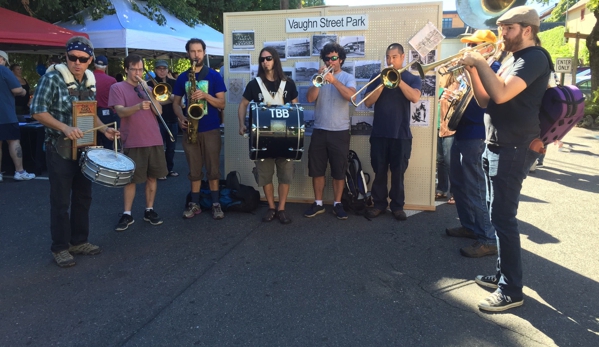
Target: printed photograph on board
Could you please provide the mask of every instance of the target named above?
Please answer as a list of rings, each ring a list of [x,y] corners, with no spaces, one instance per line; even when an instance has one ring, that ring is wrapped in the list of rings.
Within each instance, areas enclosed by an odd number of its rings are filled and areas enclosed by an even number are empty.
[[[435,62],[436,60],[436,48],[435,50],[431,50],[426,56],[425,60],[425,64],[430,64]]]
[[[250,54],[229,54],[229,73],[250,73]]]
[[[258,65],[250,65],[250,81],[255,78],[258,77],[258,69],[259,69]]]
[[[314,111],[312,110],[304,110],[304,115],[303,113],[304,119],[304,123],[305,131],[304,135],[307,136],[311,136],[313,131],[314,121]]]
[[[254,31],[232,31],[232,46],[233,50],[253,50],[255,47],[254,35]]]
[[[364,36],[341,36],[339,39],[339,44],[344,48],[347,57],[365,57],[365,40]]]
[[[305,105],[313,105],[316,103],[312,102],[308,102],[307,96],[308,90],[310,86],[306,85],[301,85],[303,86],[297,86],[298,90],[298,100],[300,104]]]
[[[432,115],[430,111],[430,100],[420,100],[416,103],[411,103],[411,113],[410,126],[420,126],[424,127],[429,126],[430,122],[430,116]]]
[[[243,93],[245,88],[245,79],[242,77],[237,77],[235,78],[228,78],[227,95],[229,103],[233,103],[237,104],[241,102]]]
[[[371,77],[375,74],[379,74],[381,71],[381,61],[375,61],[355,61],[355,77],[356,81],[369,81]]]
[[[351,116],[351,135],[371,135],[372,130],[372,126],[374,117],[372,116]]]
[[[294,81],[299,82],[311,82],[313,76],[318,72],[319,68],[319,62],[295,62],[295,77]]]
[[[265,42],[263,43],[263,47],[272,47],[276,50],[279,55],[281,61],[286,61],[287,57],[286,54],[286,41],[268,41],[270,42]]]
[[[424,79],[422,81],[422,97],[433,97],[437,94],[436,91],[436,74],[434,75],[426,75]]]
[[[313,35],[312,38],[312,55],[315,56],[319,56],[320,54],[321,49],[328,43],[333,42],[331,43],[336,43],[337,41],[337,35]]]
[[[374,110],[374,104],[370,107],[366,107],[365,103],[361,103],[358,107],[355,108],[356,112],[373,112]],[[360,103],[364,98],[367,93],[366,92],[366,88],[365,88],[358,94],[354,100],[356,104]],[[367,84],[365,83],[358,83],[356,89],[356,90],[360,90]]]
[[[409,50],[408,53],[408,63],[410,63],[414,61],[418,61],[420,64],[424,64],[422,58],[418,52],[414,50]],[[409,70],[412,71],[418,71],[416,67],[413,65],[411,65]]]
[[[295,81],[295,69],[292,67],[282,67],[282,69],[285,75],[290,78],[294,81]]]
[[[310,38],[293,38],[291,39],[287,39],[287,47],[286,45],[287,58],[311,58],[310,51]]]
[[[341,67],[342,70],[350,74],[355,77],[355,61],[347,61],[347,59]]]

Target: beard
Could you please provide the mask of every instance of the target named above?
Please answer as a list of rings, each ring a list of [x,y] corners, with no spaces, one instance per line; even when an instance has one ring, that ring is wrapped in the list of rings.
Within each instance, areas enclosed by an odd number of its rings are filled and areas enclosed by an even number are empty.
[[[522,29],[519,34],[520,35],[518,35],[512,39],[508,39],[504,38],[504,50],[509,52],[513,52],[521,47],[523,43],[523,36]]]

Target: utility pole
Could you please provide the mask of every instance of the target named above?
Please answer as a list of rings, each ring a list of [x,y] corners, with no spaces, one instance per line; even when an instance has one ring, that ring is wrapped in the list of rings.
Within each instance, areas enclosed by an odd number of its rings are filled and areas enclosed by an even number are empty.
[[[280,8],[281,10],[285,10],[289,9],[289,0],[280,0]]]

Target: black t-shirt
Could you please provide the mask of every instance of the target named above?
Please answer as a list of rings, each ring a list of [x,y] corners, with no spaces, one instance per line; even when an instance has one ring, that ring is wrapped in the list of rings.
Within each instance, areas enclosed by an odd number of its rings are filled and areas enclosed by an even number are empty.
[[[177,123],[177,117],[174,112],[172,103],[169,104],[163,105],[162,106],[162,114],[163,118],[166,123]],[[176,80],[166,77],[166,83],[168,83],[171,87],[171,93],[174,89],[174,85],[175,87]],[[152,80],[148,81],[148,85],[152,87],[153,89],[154,85]],[[163,83],[165,81],[163,81],[158,77],[156,77],[156,81],[159,83]]]
[[[502,104],[497,104],[490,99],[485,115],[486,143],[502,146],[514,146],[527,145],[534,139],[540,136],[540,127],[539,114],[543,96],[547,87],[550,74],[550,67],[548,59],[542,51],[533,47],[529,47],[514,53],[513,59],[503,64],[498,73],[505,81],[510,75],[517,76],[526,82],[527,87],[512,99]]]
[[[263,102],[264,100],[260,87],[256,79],[252,79],[247,85],[243,94],[244,98],[249,101],[259,102]],[[295,84],[293,80],[289,78],[287,78],[283,96],[284,103],[289,103],[298,97],[298,92]],[[275,82],[263,79],[262,80],[265,86],[270,93],[273,98],[278,90],[278,86]]]

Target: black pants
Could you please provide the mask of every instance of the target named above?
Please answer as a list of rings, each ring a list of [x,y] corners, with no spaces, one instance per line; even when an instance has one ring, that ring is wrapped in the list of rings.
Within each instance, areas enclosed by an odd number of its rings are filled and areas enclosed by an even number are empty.
[[[120,119],[116,113],[111,110],[98,107],[97,110],[99,119],[105,124],[108,124],[113,122],[117,122],[117,127],[120,128]],[[109,140],[104,134],[98,131],[97,136],[96,144],[108,149],[114,149],[114,141]],[[108,113],[108,115],[104,115],[104,113]]]
[[[78,161],[63,159],[56,151],[55,147],[47,142],[46,147],[46,156],[50,186],[51,230],[52,242],[51,251],[56,253],[68,249],[70,245],[78,245],[87,242],[89,233],[89,214],[92,198],[92,182],[82,174]]]
[[[390,207],[392,211],[402,210],[405,203],[404,176],[407,169],[411,151],[412,139],[398,139],[370,137],[371,151],[371,161],[372,167],[375,173],[375,178],[372,185],[372,195],[374,203],[374,207],[381,210],[385,210],[388,204],[387,197],[391,198]],[[387,188],[389,168],[391,172],[391,186],[389,190]]]

